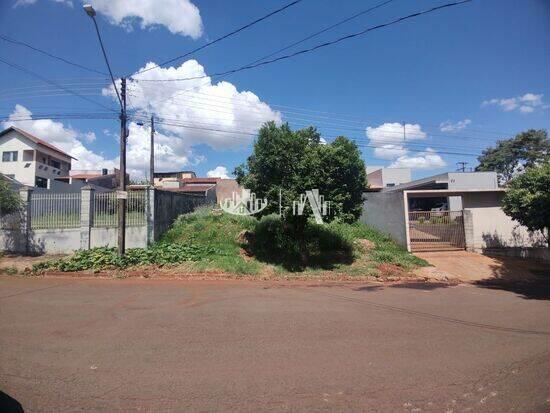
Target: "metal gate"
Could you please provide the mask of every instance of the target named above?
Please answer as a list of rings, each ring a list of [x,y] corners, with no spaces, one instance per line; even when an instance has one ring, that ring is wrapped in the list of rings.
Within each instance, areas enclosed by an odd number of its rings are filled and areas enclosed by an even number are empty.
[[[409,234],[411,250],[416,251],[458,250],[465,249],[465,235],[464,228],[463,211],[417,211],[413,212],[409,212]]]

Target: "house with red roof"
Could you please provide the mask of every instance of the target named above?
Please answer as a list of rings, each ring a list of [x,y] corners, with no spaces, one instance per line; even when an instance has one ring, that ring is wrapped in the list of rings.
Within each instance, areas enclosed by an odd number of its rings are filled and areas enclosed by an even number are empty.
[[[56,185],[65,185],[55,179],[68,175],[71,168],[71,163],[74,157],[49,143],[21,129],[12,126],[0,132],[0,172],[8,177],[16,180],[24,185],[41,188],[55,189]]]

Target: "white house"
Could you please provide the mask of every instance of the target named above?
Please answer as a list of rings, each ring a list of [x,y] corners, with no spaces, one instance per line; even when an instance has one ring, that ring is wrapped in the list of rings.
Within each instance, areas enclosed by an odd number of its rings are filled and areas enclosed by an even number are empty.
[[[67,186],[62,182],[56,181],[57,178],[69,175],[71,167],[72,156],[25,131],[15,127],[9,127],[0,133],[0,173],[16,180],[25,185],[42,188],[54,189],[58,186]]]
[[[370,191],[378,191],[384,188],[394,187],[411,181],[411,168],[388,168],[380,166],[366,166],[367,180]]]

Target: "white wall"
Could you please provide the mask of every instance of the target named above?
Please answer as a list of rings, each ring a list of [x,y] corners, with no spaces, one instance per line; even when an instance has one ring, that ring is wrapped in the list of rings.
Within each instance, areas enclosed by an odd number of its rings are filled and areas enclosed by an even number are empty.
[[[397,244],[407,247],[406,224],[403,196],[403,192],[372,192],[364,194],[365,200],[363,206],[363,212],[360,218],[361,222],[371,226],[391,236]]]
[[[18,138],[18,134],[12,131],[0,137],[0,172],[7,175],[15,175],[14,179],[26,185],[35,186],[35,172],[34,161],[27,169],[24,165],[30,162],[23,162],[23,150],[34,150],[34,147],[26,140],[24,141]],[[18,162],[2,162],[1,156],[4,151],[18,151]]]
[[[486,249],[514,247],[535,247],[544,245],[544,241],[541,235],[536,233],[532,233],[504,213],[501,207],[502,198],[505,195],[501,192],[490,192],[486,193],[472,193],[463,195],[463,200],[465,215],[465,229],[468,249],[478,251],[482,251]]]

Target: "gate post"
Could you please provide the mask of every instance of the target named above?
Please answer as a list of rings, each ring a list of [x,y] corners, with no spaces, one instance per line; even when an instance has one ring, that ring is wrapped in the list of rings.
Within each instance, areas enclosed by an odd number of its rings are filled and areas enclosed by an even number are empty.
[[[94,212],[93,208],[94,206],[94,190],[91,186],[87,185],[81,188],[81,200],[80,223],[80,249],[85,250],[90,249],[91,245],[91,228],[93,224],[93,220]]]
[[[403,191],[404,209],[405,226],[406,244],[406,248],[408,252],[411,252],[410,231],[409,224],[409,217],[408,196],[408,191]]]
[[[468,209],[463,209],[463,224],[465,240],[465,249],[469,251],[475,251],[475,242],[474,235],[473,220],[473,216],[472,211]]]
[[[31,229],[31,219],[32,215],[31,210],[31,199],[33,188],[25,186],[19,189],[19,193],[21,200],[22,205],[21,212],[21,221],[20,228],[22,241],[23,245],[19,245],[18,249],[22,248],[24,253],[27,254],[30,252],[31,236],[32,236]]]
[[[146,234],[146,245],[148,246],[152,245],[155,241],[155,189],[152,185],[146,189]]]

